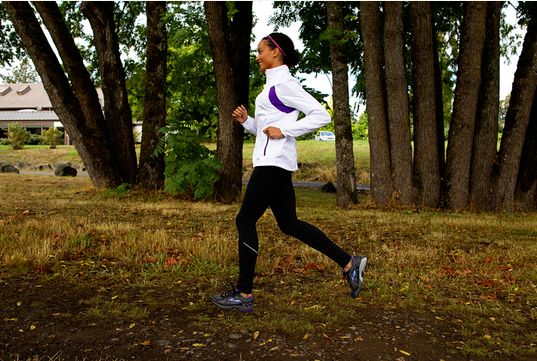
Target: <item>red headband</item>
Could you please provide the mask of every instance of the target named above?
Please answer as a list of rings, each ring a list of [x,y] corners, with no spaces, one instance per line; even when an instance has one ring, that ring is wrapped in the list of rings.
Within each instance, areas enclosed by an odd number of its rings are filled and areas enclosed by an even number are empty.
[[[274,41],[270,35],[268,35],[268,37],[273,43],[280,51],[283,55],[285,57],[286,55],[278,44]]]

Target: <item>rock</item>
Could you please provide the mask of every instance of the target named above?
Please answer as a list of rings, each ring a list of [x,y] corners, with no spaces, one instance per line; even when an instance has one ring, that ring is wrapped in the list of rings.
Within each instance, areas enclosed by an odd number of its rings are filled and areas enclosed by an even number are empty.
[[[19,163],[18,161],[17,167],[20,169],[25,169],[30,167],[31,165],[32,167],[32,163],[31,163],[24,161],[20,161]]]
[[[163,347],[167,346],[172,345],[172,341],[166,340],[158,340],[157,343],[159,346],[165,346]]]
[[[21,173],[18,171],[20,170],[15,167],[9,164],[5,164],[0,167],[0,173]]]
[[[76,177],[77,175],[77,170],[69,166],[70,165],[62,164],[64,165],[59,165],[54,172],[54,175],[57,176],[67,176]]]
[[[71,163],[69,162],[64,161],[60,161],[52,164],[52,168],[55,170],[59,168],[59,167],[70,166],[71,166]]]
[[[236,334],[231,334],[230,333],[229,338],[234,339],[238,339],[242,338],[242,335]]]
[[[33,170],[40,171],[44,171],[52,169],[52,166],[50,164],[46,164],[42,163],[43,164],[40,164],[33,166]]]
[[[321,188],[323,192],[332,193],[336,193],[337,191],[336,187],[335,186],[332,182],[328,181],[324,186],[323,184],[322,188]]]
[[[10,165],[10,163],[6,161],[0,161],[0,167],[1,167],[5,165]]]
[[[76,169],[77,171],[82,172],[86,170],[86,168],[84,166],[77,163],[73,163],[72,162],[71,167]]]

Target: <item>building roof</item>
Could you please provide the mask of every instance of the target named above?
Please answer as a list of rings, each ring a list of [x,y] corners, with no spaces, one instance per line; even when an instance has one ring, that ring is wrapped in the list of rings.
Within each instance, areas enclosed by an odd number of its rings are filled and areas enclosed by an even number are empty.
[[[42,83],[25,83],[23,84],[0,84],[0,110],[19,110],[23,109],[52,110],[52,105],[50,100]],[[102,89],[97,89],[99,100],[101,104],[104,104]]]
[[[0,111],[0,121],[11,121],[15,122],[22,121],[33,121],[37,120],[44,121],[59,121],[58,117],[54,111],[38,111],[32,110],[34,111]]]

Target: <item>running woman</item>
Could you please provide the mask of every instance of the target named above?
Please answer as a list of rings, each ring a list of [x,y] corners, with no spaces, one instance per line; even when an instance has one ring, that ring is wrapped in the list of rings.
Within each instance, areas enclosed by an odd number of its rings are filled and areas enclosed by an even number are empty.
[[[296,238],[324,254],[336,262],[343,270],[343,274],[351,289],[351,297],[356,298],[362,289],[363,277],[367,262],[367,256],[351,256],[334,243],[320,229],[297,219],[295,195],[292,180],[292,172],[298,170],[297,161],[297,144],[295,138],[314,131],[330,123],[331,118],[327,111],[310,95],[303,89],[299,81],[290,74],[289,68],[299,64],[300,54],[289,37],[280,33],[272,33],[259,42],[257,61],[266,78],[266,85],[256,100],[255,119],[249,116],[244,106],[239,106],[232,114],[233,118],[242,124],[250,132],[256,136],[253,158],[254,169],[248,184],[241,208],[236,218],[236,223],[239,235],[239,276],[237,285],[229,291],[219,295],[212,295],[211,300],[215,305],[225,310],[236,309],[243,312],[253,311],[253,287],[254,271],[258,255],[258,237],[255,224],[270,206],[281,232]],[[302,120],[296,121],[300,112],[306,114]]]

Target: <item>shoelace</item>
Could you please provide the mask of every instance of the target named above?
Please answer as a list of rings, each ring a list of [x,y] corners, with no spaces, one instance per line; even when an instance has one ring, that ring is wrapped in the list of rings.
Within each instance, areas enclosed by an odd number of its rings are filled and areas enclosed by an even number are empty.
[[[225,298],[231,296],[235,295],[239,291],[235,288],[232,289],[222,294],[221,297]]]

